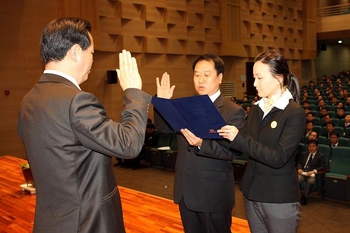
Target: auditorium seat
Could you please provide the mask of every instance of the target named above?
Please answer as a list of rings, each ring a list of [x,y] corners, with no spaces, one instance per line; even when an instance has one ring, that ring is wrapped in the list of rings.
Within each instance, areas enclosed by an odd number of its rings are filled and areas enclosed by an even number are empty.
[[[164,158],[163,156],[165,151],[170,149],[171,140],[172,136],[172,133],[167,133],[159,132],[159,139],[157,144],[158,145],[149,149],[149,155],[150,165],[154,167],[163,168],[165,168],[164,162]]]
[[[332,159],[330,165],[330,170],[325,176],[325,184],[326,194],[327,198],[346,201],[350,200],[350,147],[343,147],[339,146],[339,147],[332,148]]]
[[[177,136],[175,132],[174,131],[171,135],[170,150],[168,150],[164,151],[164,163],[165,169],[170,170],[175,170],[175,166],[178,152],[177,148],[178,148],[177,140]]]

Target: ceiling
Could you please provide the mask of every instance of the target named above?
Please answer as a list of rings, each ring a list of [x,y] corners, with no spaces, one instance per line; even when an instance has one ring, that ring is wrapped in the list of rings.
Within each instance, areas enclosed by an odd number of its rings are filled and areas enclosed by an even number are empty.
[[[341,44],[345,45],[350,46],[350,29],[348,30],[337,31],[329,32],[317,33],[317,41],[320,43],[325,43],[330,45],[334,45],[338,44],[338,40],[342,40],[344,42]]]

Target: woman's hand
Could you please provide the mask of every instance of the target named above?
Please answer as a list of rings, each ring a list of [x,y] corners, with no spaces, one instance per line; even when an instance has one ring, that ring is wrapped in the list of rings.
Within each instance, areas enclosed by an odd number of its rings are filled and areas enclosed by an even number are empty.
[[[188,142],[191,146],[201,146],[203,141],[203,139],[199,138],[193,134],[190,130],[186,129],[182,129],[180,130],[181,132],[184,136]]]
[[[166,71],[162,76],[161,82],[158,77],[156,78],[157,90],[157,97],[162,98],[169,99],[173,96],[174,88],[175,90],[175,85],[174,85],[170,87],[170,76]]]
[[[224,126],[220,129],[216,131],[219,133],[220,137],[221,136],[231,141],[233,141],[238,133],[239,131],[235,126],[229,125],[225,125],[227,126]]]

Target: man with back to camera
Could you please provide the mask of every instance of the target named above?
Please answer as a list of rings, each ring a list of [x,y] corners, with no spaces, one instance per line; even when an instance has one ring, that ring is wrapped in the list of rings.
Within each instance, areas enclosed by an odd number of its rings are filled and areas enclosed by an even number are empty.
[[[234,204],[234,181],[232,164],[232,160],[237,155],[224,147],[219,141],[227,141],[224,139],[212,140],[199,138],[191,132],[183,129],[177,134],[178,150],[178,154],[176,162],[174,189],[174,202],[179,205],[180,213],[183,226],[186,233],[227,233],[232,231],[230,229],[232,221],[232,211]],[[221,94],[220,89],[220,85],[222,81],[225,69],[224,64],[221,58],[213,54],[205,54],[197,58],[192,65],[194,86],[198,95],[208,95],[226,122],[235,125],[240,128],[243,126],[245,120],[244,115],[244,110]],[[175,86],[170,86],[170,76],[165,72],[162,77],[161,82],[157,77],[157,96],[161,98],[171,99]],[[170,132],[171,130],[163,119],[155,112],[155,125],[158,131],[163,132]]]
[[[86,233],[107,233],[114,232],[121,233],[125,232],[120,198],[112,166],[112,157],[131,158],[137,156],[143,144],[148,113],[151,96],[141,91],[142,81],[138,72],[136,60],[131,57],[130,53],[124,50],[119,55],[120,69],[117,69],[120,84],[124,92],[124,108],[121,114],[121,123],[116,122],[109,118],[103,106],[94,95],[81,90],[79,85],[87,80],[93,61],[94,45],[89,21],[77,18],[62,18],[50,22],[44,30],[41,39],[41,53],[45,66],[45,70],[37,84],[26,94],[21,103],[18,120],[18,129],[19,135],[24,145],[34,178],[36,187],[36,205],[33,232],[38,233],[71,233],[75,232]]]

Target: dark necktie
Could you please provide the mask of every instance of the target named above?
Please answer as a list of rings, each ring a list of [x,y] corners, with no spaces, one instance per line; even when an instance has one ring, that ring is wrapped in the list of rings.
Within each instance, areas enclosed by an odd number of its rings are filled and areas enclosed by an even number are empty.
[[[308,171],[308,168],[310,163],[314,156],[313,152],[312,154],[311,152],[308,157],[304,167],[304,171]]]

